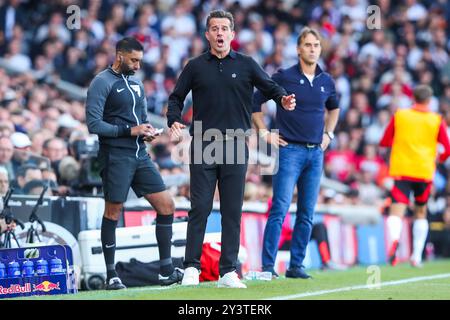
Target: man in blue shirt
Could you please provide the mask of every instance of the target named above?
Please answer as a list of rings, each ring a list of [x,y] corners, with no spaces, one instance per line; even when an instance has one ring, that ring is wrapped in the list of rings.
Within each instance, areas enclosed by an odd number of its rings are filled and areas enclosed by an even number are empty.
[[[334,136],[333,132],[338,121],[339,111],[334,82],[329,74],[321,70],[317,63],[321,53],[320,34],[315,30],[307,27],[302,30],[297,42],[297,51],[299,58],[299,63],[287,69],[281,69],[272,76],[273,80],[286,89],[288,94],[295,94],[297,107],[289,109],[277,104],[276,126],[280,133],[270,133],[265,126],[261,109],[261,104],[268,100],[260,91],[256,92],[253,99],[253,121],[261,136],[269,143],[280,146],[278,171],[273,178],[273,203],[265,229],[263,242],[262,261],[263,271],[271,271],[274,277],[278,276],[274,270],[275,263],[282,224],[291,202],[295,186],[298,190],[297,211],[290,252],[291,256],[288,270],[285,277],[305,279],[311,277],[302,269],[307,245],[310,240],[314,210],[320,187],[320,180],[323,168],[323,153]]]

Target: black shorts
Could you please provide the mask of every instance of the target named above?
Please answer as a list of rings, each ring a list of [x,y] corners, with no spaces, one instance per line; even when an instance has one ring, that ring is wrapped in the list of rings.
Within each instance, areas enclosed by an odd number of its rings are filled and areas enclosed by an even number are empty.
[[[130,186],[139,198],[147,194],[160,192],[167,189],[157,169],[145,150],[141,150],[138,158],[136,158],[136,153],[131,150],[120,148],[102,147],[99,151],[98,157],[100,165],[100,173],[102,180],[103,190],[105,201],[122,203],[126,201]]]
[[[400,203],[409,204],[409,197],[411,192],[413,192],[415,200],[415,205],[424,205],[427,203],[430,193],[431,186],[432,182],[419,181],[415,181],[403,179],[396,179],[393,187],[391,191],[391,198],[393,203]]]

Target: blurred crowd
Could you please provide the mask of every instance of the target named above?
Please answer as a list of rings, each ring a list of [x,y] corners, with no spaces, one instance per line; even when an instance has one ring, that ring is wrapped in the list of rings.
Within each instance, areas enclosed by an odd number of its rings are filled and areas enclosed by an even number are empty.
[[[442,114],[450,125],[450,4],[445,0],[404,1],[330,0],[314,1],[244,0],[86,1],[62,0],[45,1],[17,0],[0,0],[0,124],[0,185],[3,194],[7,183],[15,187],[15,193],[39,194],[45,184],[49,186],[48,193],[56,195],[83,195],[101,192],[95,158],[96,140],[87,133],[84,110],[84,100],[73,98],[54,84],[60,80],[85,89],[96,74],[110,65],[114,59],[116,42],[124,36],[134,36],[144,45],[143,68],[136,74],[144,83],[150,118],[165,118],[168,97],[182,68],[188,59],[208,50],[204,36],[206,15],[213,9],[226,9],[234,14],[236,35],[232,45],[233,49],[252,56],[269,74],[297,62],[296,44],[298,33],[304,25],[319,29],[323,37],[321,67],[334,77],[339,98],[341,111],[336,136],[325,156],[325,176],[349,187],[348,192],[339,192],[324,186],[319,197],[319,203],[362,204],[383,206],[386,193],[392,184],[388,174],[388,152],[378,147],[378,143],[393,113],[399,108],[408,108],[413,103],[412,90],[416,84],[429,84],[435,92],[430,108]],[[189,197],[188,167],[171,154],[175,147],[166,134],[149,144],[149,150],[174,196]],[[249,168],[244,199],[251,201],[267,201],[271,196],[271,175],[261,175],[261,164],[251,164]],[[447,200],[448,166],[444,164],[438,167],[431,201]],[[367,26],[369,5],[376,5],[381,29],[372,29]],[[69,25],[67,9],[71,4],[81,8],[79,25]],[[263,106],[268,126],[273,127],[276,107],[272,101]],[[192,100],[187,98],[182,119],[189,125],[192,115]],[[430,206],[443,214],[446,206]]]

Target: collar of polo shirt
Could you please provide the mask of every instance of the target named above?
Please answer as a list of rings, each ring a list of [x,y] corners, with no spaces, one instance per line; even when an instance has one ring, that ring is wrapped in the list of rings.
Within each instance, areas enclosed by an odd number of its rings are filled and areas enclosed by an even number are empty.
[[[235,59],[236,57],[236,53],[235,51],[231,49],[229,53],[226,57],[230,56],[231,58]],[[211,51],[208,51],[207,54],[207,59],[210,60],[214,57],[218,58],[216,56],[211,53]]]
[[[316,64],[315,73],[316,76],[321,73],[323,72],[323,71],[319,65],[320,64]],[[300,71],[300,73],[304,73],[303,72],[302,68],[301,65],[300,61],[297,65]]]

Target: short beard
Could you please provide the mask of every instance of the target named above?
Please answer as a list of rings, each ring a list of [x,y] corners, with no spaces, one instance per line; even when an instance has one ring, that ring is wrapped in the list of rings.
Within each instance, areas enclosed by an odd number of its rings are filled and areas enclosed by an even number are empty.
[[[136,72],[132,69],[128,68],[129,67],[125,64],[121,63],[119,67],[120,69],[120,73],[123,74],[127,76],[134,75],[135,73]]]
[[[131,69],[129,69],[125,66],[126,67],[122,68],[121,73],[128,76],[136,74],[135,73],[135,71]]]

